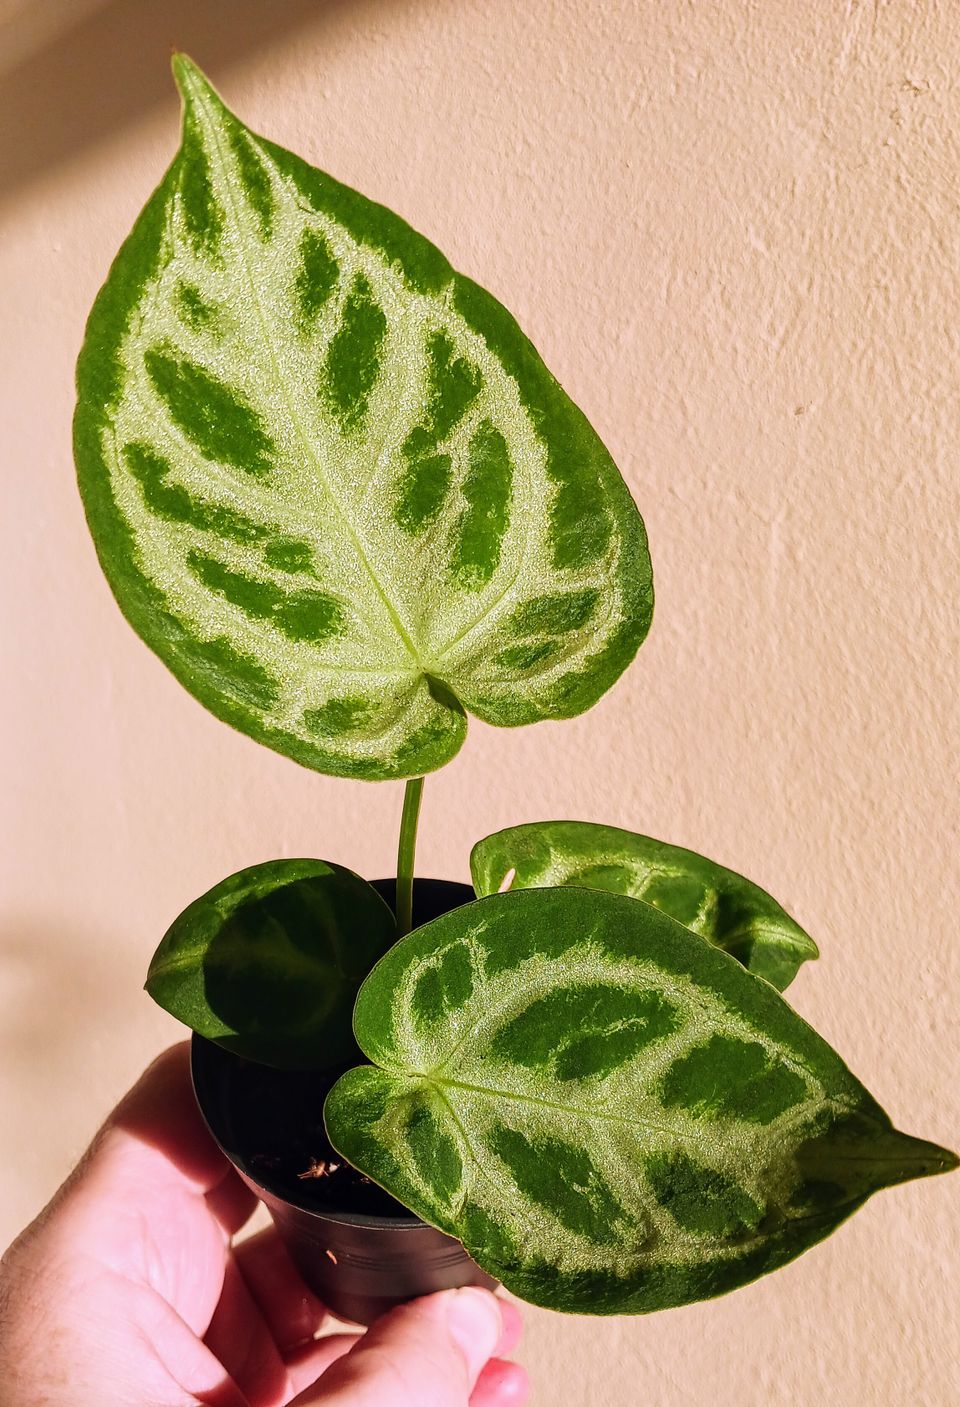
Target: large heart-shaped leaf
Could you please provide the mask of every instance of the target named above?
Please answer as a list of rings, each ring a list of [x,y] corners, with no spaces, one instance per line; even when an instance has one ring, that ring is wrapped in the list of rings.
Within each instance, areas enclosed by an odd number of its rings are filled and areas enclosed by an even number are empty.
[[[358,1043],[374,1064],[347,1071],[328,1096],[325,1116],[330,1137],[342,1155],[427,1221],[459,1238],[482,1266],[526,1300],[575,1312],[642,1312],[724,1293],[779,1266],[824,1237],[878,1188],[954,1167],[953,1154],[900,1133],[834,1052],[789,1008],[774,988],[652,906],[613,894],[562,887],[500,895],[458,909],[401,940],[378,964],[360,991],[354,1023]]]
[[[153,999],[192,1029],[238,1055],[281,1068],[327,1069],[357,1057],[350,1023],[356,992],[373,965],[395,939],[395,919],[389,907],[366,881],[345,868],[315,859],[266,861],[228,877],[186,908],[165,934],[150,965],[146,986]]]
[[[396,216],[244,128],[182,55],[173,62],[185,104],[182,148],[124,245],[93,310],[79,364],[75,443],[81,490],[102,565],[126,617],[187,688],[214,713],[282,753],[324,772],[373,779],[419,775],[450,760],[466,734],[464,709],[497,726],[569,717],[591,706],[628,665],[648,629],[653,601],[643,523],[607,451],[505,310]]]
[[[525,824],[503,830],[478,842],[470,856],[474,887],[479,896],[494,894],[508,885],[510,889],[575,886],[624,894],[653,905],[737,958],[744,966],[784,991],[804,961],[818,957],[818,946],[765,890],[733,871],[691,851],[614,827],[580,822],[556,821]]]

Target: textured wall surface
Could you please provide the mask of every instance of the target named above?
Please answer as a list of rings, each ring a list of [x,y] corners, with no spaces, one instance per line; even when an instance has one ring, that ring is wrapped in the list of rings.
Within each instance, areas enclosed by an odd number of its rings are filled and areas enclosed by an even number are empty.
[[[116,1096],[178,1028],[139,991],[151,949],[179,908],[226,873],[265,857],[317,854],[373,875],[391,872],[402,788],[318,778],[263,750],[205,714],[128,630],[98,573],[69,461],[73,366],[87,310],[116,248],[174,150],[178,107],[165,69],[171,43],[191,51],[246,121],[400,212],[511,308],[612,449],[648,522],[658,595],[653,631],[634,668],[592,713],[572,723],[498,734],[475,723],[461,757],[426,785],[420,871],[465,878],[471,841],[501,826],[550,816],[608,820],[704,851],[769,887],[821,943],[823,960],[804,969],[789,996],[909,1131],[957,1145],[957,750],[960,294],[960,25],[949,0],[772,0],[693,5],[674,0],[380,0],[145,5],[118,0],[46,24],[36,43],[14,42],[27,7],[9,6],[7,73],[0,82],[2,271],[4,764],[0,978],[1,1244],[41,1206]],[[641,1320],[587,1321],[531,1311],[524,1355],[543,1405],[954,1407],[959,1336],[960,1177],[883,1193],[832,1239],[777,1275],[726,1299]]]

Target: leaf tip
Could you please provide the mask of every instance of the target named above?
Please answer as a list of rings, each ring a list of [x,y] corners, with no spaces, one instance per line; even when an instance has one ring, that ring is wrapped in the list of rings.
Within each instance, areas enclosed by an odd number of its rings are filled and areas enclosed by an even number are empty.
[[[890,1136],[887,1167],[882,1186],[892,1186],[919,1179],[951,1172],[960,1167],[960,1159],[950,1150],[928,1141],[894,1130]]]
[[[909,1138],[916,1151],[915,1155],[922,1166],[919,1176],[935,1175],[957,1170],[960,1166],[960,1157],[951,1150],[938,1145],[921,1140]]]
[[[802,937],[802,941],[797,944],[795,952],[797,971],[807,962],[818,961],[822,955],[820,948],[814,939],[802,929],[798,929],[798,933]]]
[[[171,60],[171,66],[175,83],[186,107],[190,107],[204,101],[220,104],[220,100],[206,76],[195,62],[186,54],[181,51],[174,51]]]
[[[195,75],[199,77],[199,70],[190,58],[183,51],[173,50],[171,57],[171,67],[175,83],[182,96],[187,97],[191,80]]]
[[[891,1150],[897,1155],[895,1161],[903,1168],[903,1180],[949,1172],[958,1168],[960,1160],[954,1152],[935,1143],[909,1135],[895,1129],[890,1134]]]
[[[840,1121],[823,1135],[810,1141],[799,1150],[798,1164],[809,1172],[838,1184],[849,1193],[861,1197],[881,1189],[895,1186],[918,1179],[949,1172],[960,1167],[960,1159],[951,1151],[936,1144],[904,1133],[887,1125],[878,1127],[873,1120],[853,1115]]]

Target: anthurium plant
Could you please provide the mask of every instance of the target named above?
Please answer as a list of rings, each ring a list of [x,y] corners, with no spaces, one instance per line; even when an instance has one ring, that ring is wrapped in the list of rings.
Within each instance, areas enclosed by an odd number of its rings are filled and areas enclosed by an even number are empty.
[[[425,1221],[459,1239],[482,1268],[529,1301],[574,1312],[643,1312],[714,1296],[778,1267],[823,1238],[879,1188],[957,1166],[952,1153],[899,1132],[843,1062],[780,996],[816,945],[773,898],[741,876],[690,851],[611,827],[561,821],[519,826],[479,841],[471,856],[476,899],[410,932],[416,826],[424,775],[450,761],[464,742],[469,714],[501,727],[574,717],[596,702],[630,663],[651,624],[651,570],[642,520],[609,454],[506,310],[396,216],[244,127],[185,56],[173,61],[184,107],[181,149],[121,249],[92,311],[79,364],[75,443],[81,493],[102,566],[125,617],[193,695],[223,720],[311,769],[364,781],[406,780],[394,912],[364,878],[322,859],[273,860],[229,877],[186,909],[159,944],[146,985],[155,999],[195,1031],[242,1057],[286,1070],[342,1071],[325,1098],[325,1128],[338,1155]]]

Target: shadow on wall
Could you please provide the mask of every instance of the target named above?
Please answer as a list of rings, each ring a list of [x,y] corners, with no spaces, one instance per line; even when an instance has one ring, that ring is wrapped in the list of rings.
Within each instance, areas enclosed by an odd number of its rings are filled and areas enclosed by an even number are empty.
[[[0,1162],[0,1252],[49,1199],[91,1138],[113,1102],[139,1073],[139,1067],[161,1046],[183,1037],[141,990],[143,955],[133,945],[127,952],[104,941],[104,935],[51,914],[36,914],[0,924],[0,1107],[8,1156]]]
[[[96,959],[89,957],[95,947],[94,934],[72,931],[65,937],[61,923],[34,918],[6,921],[0,932],[0,954],[2,958],[0,993],[0,1066],[8,1078],[19,1087],[35,1075],[46,1080],[52,1070],[65,1073],[78,1048],[117,1029],[139,995],[139,983],[121,980],[115,971],[105,972],[102,955]],[[131,963],[129,959],[116,965],[125,978]]]
[[[30,5],[8,23],[0,35],[9,58],[0,53],[0,130],[5,136],[0,152],[0,207],[25,187],[146,114],[156,103],[173,100],[167,58],[174,48],[183,48],[221,82],[226,67],[304,25],[331,20],[348,9],[371,8],[382,0],[206,0],[163,0],[162,4],[145,4],[143,0],[89,0],[83,5],[58,4],[59,22],[50,19],[42,42],[30,44]]]

